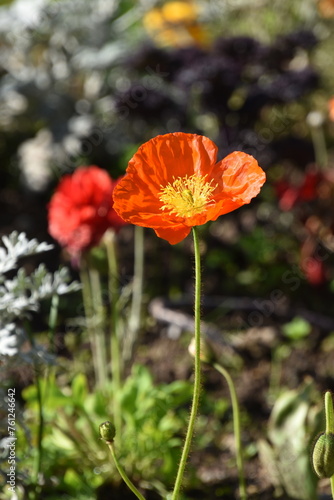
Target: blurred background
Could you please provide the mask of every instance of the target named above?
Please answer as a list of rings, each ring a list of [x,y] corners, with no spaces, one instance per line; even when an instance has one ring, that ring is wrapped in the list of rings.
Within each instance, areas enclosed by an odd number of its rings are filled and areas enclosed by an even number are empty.
[[[114,179],[124,172],[128,161],[139,145],[156,135],[176,131],[206,134],[219,146],[219,160],[236,149],[253,155],[266,172],[268,180],[259,198],[248,207],[224,217],[205,228],[206,293],[258,296],[270,301],[270,293],[279,288],[286,300],[329,315],[333,286],[333,191],[334,173],[332,161],[334,106],[332,99],[334,76],[332,68],[334,3],[329,0],[296,0],[288,3],[260,0],[172,2],[99,0],[93,4],[83,1],[1,1],[0,149],[2,153],[0,211],[1,233],[5,234],[14,228],[31,236],[50,240],[47,234],[47,202],[62,175],[73,172],[77,166],[95,164],[106,169]],[[184,294],[188,270],[182,259],[188,241],[172,249],[147,232],[147,238],[152,239],[152,253],[160,249],[157,269],[152,266],[152,274],[163,271],[174,293]],[[159,288],[159,280],[152,281],[149,267],[146,285]],[[161,258],[166,259],[166,267],[159,266]]]
[[[235,149],[252,154],[267,173],[268,181],[259,199],[236,213],[222,218],[208,228],[206,267],[215,271],[209,280],[209,289],[223,293],[258,293],[265,297],[274,289],[285,287],[284,293],[301,301],[303,288],[309,291],[302,300],[317,310],[328,308],[322,296],[330,300],[333,275],[332,262],[332,160],[334,105],[330,106],[334,77],[332,68],[334,3],[329,0],[297,0],[287,3],[260,0],[173,2],[99,0],[93,4],[83,1],[1,1],[0,31],[1,43],[0,112],[1,182],[1,232],[5,234],[14,228],[40,238],[46,238],[46,205],[62,174],[73,172],[77,166],[95,164],[106,169],[115,178],[124,172],[128,161],[139,145],[156,135],[176,131],[192,132],[209,136],[219,146],[219,160]],[[182,288],[183,277],[175,286]]]

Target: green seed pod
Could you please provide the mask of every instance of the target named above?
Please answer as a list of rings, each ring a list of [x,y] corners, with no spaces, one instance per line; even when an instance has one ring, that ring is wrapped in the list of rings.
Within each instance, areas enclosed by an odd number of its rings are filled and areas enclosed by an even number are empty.
[[[116,431],[115,432],[115,427],[110,421],[106,421],[99,426],[100,437],[107,442],[112,442],[114,439]]]
[[[334,474],[334,434],[330,433],[322,433],[317,439],[314,445],[312,456],[312,460],[314,469],[319,478],[331,478]]]

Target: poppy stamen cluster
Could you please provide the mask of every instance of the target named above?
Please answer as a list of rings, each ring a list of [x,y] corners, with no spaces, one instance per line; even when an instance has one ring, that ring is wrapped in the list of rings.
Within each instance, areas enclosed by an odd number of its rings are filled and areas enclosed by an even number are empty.
[[[212,185],[212,180],[209,182],[205,181],[207,176],[199,176],[195,174],[194,175],[176,178],[172,183],[168,183],[162,190],[159,197],[161,202],[165,204],[161,208],[161,210],[167,211],[171,214],[175,214],[180,217],[189,217],[200,213],[208,204],[212,199],[212,194],[218,184]]]

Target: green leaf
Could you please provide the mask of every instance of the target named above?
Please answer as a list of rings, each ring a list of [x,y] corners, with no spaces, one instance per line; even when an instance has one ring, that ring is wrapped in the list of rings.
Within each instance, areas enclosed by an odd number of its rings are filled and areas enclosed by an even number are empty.
[[[72,394],[74,402],[78,405],[83,406],[83,405],[88,394],[88,388],[87,379],[85,374],[80,373],[76,375],[73,379],[72,384]]]
[[[304,319],[300,317],[295,317],[292,321],[286,324],[282,327],[283,334],[288,338],[292,340],[300,340],[306,338],[310,334],[312,329],[310,324]]]

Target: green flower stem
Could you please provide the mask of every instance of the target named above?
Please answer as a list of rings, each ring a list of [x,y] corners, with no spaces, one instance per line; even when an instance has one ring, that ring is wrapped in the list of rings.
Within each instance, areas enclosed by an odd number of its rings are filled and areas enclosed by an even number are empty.
[[[118,291],[119,287],[118,278],[119,278],[115,236],[115,233],[110,231],[105,235],[104,240],[106,247],[109,271],[108,272],[108,286],[110,298],[111,309],[110,332],[111,368],[111,372],[114,389],[114,400],[116,399],[120,392],[122,376],[122,370],[120,344],[119,333],[119,318]],[[121,434],[121,427],[122,423],[120,409],[118,402],[114,405],[114,420],[117,433]]]
[[[36,379],[36,387],[38,406],[39,422],[37,440],[37,448],[38,452],[35,463],[35,475],[37,481],[41,470],[42,465],[43,451],[44,423],[44,415],[43,408],[46,403],[47,398],[49,394],[49,386],[50,378],[56,367],[47,365],[45,366],[43,384],[41,382],[41,378],[39,375],[37,366],[35,363]],[[57,323],[59,308],[59,294],[53,294],[51,300],[51,304],[48,322],[48,335],[50,347],[49,348],[51,353],[55,353],[55,332]],[[38,496],[37,491],[36,493],[35,500],[37,500]],[[38,486],[38,490],[40,491],[42,487]],[[42,385],[44,389],[42,393]]]
[[[58,316],[59,301],[59,297],[57,294],[53,294],[55,295],[52,295],[50,312],[49,314],[48,329],[48,333],[50,345],[50,349],[53,353],[55,345],[54,347],[54,345],[55,339],[54,339],[57,320]]]
[[[311,134],[315,156],[316,162],[320,169],[325,169],[328,165],[328,157],[324,133],[322,125],[318,125],[320,126],[315,126],[311,127]]]
[[[325,394],[325,406],[326,426],[326,431],[324,432],[334,434],[334,415],[332,397],[331,392],[327,391]]]
[[[38,372],[38,368],[39,367],[35,366],[35,383],[37,395],[38,411],[38,422],[37,445],[37,453],[34,465],[34,482],[36,485],[37,490],[38,488],[38,478],[41,471],[42,462],[43,456],[43,445],[44,423],[44,419],[43,406],[41,384],[40,377]],[[36,494],[36,498],[38,497]]]
[[[102,387],[105,388],[107,380],[107,367],[108,365],[106,355],[106,351],[105,338],[103,326],[104,322],[104,315],[102,295],[101,285],[99,272],[95,269],[91,267],[89,270],[89,277],[91,286],[92,302],[94,314],[94,323],[93,327],[95,332],[96,340],[96,349],[100,382]]]
[[[29,495],[29,499],[34,500],[38,500],[40,496],[41,487],[38,483],[40,474],[42,470],[43,448],[44,422],[45,423],[43,408],[43,400],[39,367],[36,357],[34,357],[33,363],[35,382],[37,402],[38,419],[37,426],[37,439],[36,454],[34,458],[32,477],[32,483],[35,487],[31,495]],[[34,337],[31,331],[30,325],[26,320],[24,325],[33,350],[36,346]]]
[[[236,392],[234,384],[232,379],[230,375],[226,369],[218,363],[216,362],[212,365],[218,372],[222,374],[226,381],[228,385],[232,404],[234,433],[236,450],[236,456],[239,479],[240,496],[241,500],[247,500],[247,494],[244,473],[243,458],[241,438],[240,414],[238,401]]]
[[[143,286],[144,264],[144,228],[139,226],[134,226],[134,274],[132,296],[132,300],[128,327],[130,337],[128,346],[127,359],[131,358],[133,346],[137,337],[141,322],[141,310]]]
[[[194,382],[193,398],[188,427],[177,475],[171,500],[178,500],[184,473],[191,445],[199,403],[201,384],[201,370],[200,349],[201,345],[200,326],[200,311],[201,289],[201,276],[200,253],[198,233],[196,227],[192,227],[193,234],[195,261],[195,287],[194,316],[195,328],[194,334],[195,342]]]
[[[134,494],[139,500],[145,500],[145,499],[131,481],[128,477],[125,471],[121,465],[120,464],[116,456],[113,443],[112,441],[106,441],[106,445],[107,444],[109,448],[117,469],[120,475],[128,487]]]
[[[334,434],[334,417],[333,404],[331,392],[327,391],[325,394],[325,406],[326,426],[326,430],[325,432],[329,434]],[[334,500],[334,477],[333,475],[330,479],[331,491],[333,500]]]
[[[96,383],[97,387],[102,387],[101,368],[100,370],[99,365],[100,365],[97,353],[98,352],[97,345],[98,342],[97,335],[94,324],[94,313],[92,299],[89,275],[85,263],[84,263],[80,272],[80,278],[82,285],[82,292],[85,315],[87,325],[87,329],[89,336],[92,352],[94,371]]]

